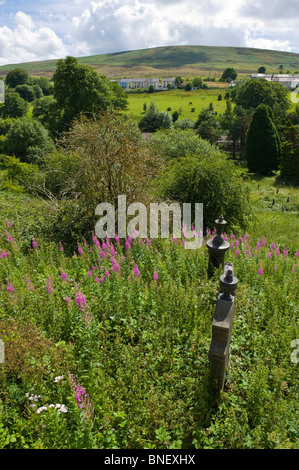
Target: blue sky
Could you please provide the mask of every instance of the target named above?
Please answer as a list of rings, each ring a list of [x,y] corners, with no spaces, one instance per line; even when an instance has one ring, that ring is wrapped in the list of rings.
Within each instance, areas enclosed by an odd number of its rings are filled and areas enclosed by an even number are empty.
[[[23,0],[0,0],[0,65],[38,60],[63,58],[67,55],[81,56],[169,45],[205,45],[250,47],[272,49],[299,53],[298,17],[299,13],[298,0],[256,0],[252,2],[245,0],[158,0],[76,0],[59,2],[52,0],[27,1]]]

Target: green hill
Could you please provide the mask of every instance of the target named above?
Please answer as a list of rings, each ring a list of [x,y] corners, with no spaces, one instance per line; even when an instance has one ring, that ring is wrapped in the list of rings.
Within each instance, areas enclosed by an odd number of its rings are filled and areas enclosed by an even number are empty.
[[[111,77],[129,78],[135,76],[156,76],[161,78],[170,75],[181,75],[186,77],[198,75],[219,77],[226,67],[234,67],[239,74],[248,74],[257,71],[260,66],[265,66],[268,73],[278,72],[279,66],[283,65],[283,71],[292,73],[299,70],[299,54],[295,53],[240,47],[189,46],[169,46],[107,54],[79,57],[79,62],[93,66],[97,71]],[[56,60],[41,61],[0,66],[0,75],[5,76],[9,70],[18,67],[25,69],[29,74],[37,76],[42,75],[51,77],[56,67]]]

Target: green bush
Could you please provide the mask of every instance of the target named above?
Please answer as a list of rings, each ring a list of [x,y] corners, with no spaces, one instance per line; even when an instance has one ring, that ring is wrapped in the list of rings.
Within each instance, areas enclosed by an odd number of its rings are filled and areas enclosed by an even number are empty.
[[[39,160],[41,156],[49,152],[53,149],[53,142],[48,133],[48,132],[38,121],[26,118],[23,118],[16,121],[11,127],[8,133],[7,133],[4,145],[4,149],[7,155],[14,155],[24,162],[35,162]]]
[[[221,214],[229,223],[229,227],[242,228],[246,227],[250,219],[250,215],[249,194],[242,177],[244,172],[231,161],[210,146],[210,151],[208,155],[204,155],[188,156],[172,162],[168,170],[158,178],[157,185],[159,189],[159,193],[162,198],[180,202],[181,203],[203,203],[203,217],[204,227],[213,228],[215,225],[215,221]]]

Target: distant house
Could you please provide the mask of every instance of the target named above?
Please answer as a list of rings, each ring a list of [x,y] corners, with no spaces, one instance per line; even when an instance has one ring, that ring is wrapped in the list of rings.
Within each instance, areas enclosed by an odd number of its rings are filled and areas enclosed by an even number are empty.
[[[282,84],[288,88],[291,89],[298,87],[299,83],[299,75],[297,74],[292,74],[294,75],[288,74],[271,74],[253,73],[250,77],[254,79],[258,78],[262,78],[268,81],[281,83]]]
[[[136,89],[140,89],[138,88],[144,89],[148,89],[150,85],[153,85],[156,90],[158,90],[159,86],[159,79],[155,78],[136,78],[134,79],[122,79],[118,80],[119,85],[125,90]]]
[[[175,78],[173,77],[171,78],[163,78],[162,81],[162,90],[166,90],[170,88],[172,89],[175,88]]]

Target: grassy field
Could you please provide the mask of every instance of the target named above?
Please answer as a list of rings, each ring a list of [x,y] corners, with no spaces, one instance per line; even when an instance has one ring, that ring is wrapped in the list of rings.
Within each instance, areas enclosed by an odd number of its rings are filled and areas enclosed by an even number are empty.
[[[196,120],[198,115],[202,109],[208,107],[210,103],[212,103],[215,111],[222,115],[226,108],[226,102],[224,98],[227,89],[219,88],[220,89],[213,88],[206,90],[197,90],[191,91],[177,90],[173,90],[162,92],[157,92],[152,94],[148,93],[143,93],[139,94],[131,93],[128,94],[128,108],[124,113],[138,121],[141,119],[144,114],[144,102],[148,108],[151,102],[155,103],[160,111],[166,111],[170,108],[169,112],[172,114],[174,111],[178,111],[180,115],[179,119],[186,118]],[[222,94],[222,100],[218,102],[218,95]]]
[[[204,77],[211,76],[219,78],[226,67],[234,67],[239,74],[249,74],[257,71],[260,66],[266,66],[268,73],[278,72],[279,66],[283,64],[284,72],[290,71],[292,73],[299,69],[299,54],[259,49],[234,47],[190,46],[171,46],[147,49],[83,57],[78,58],[80,63],[91,65],[100,73],[112,78],[153,77],[161,78],[171,76],[195,77],[199,75]],[[26,70],[32,75],[38,76],[42,75],[51,77],[56,68],[56,60],[47,60],[28,63],[0,66],[0,77],[17,66]]]

